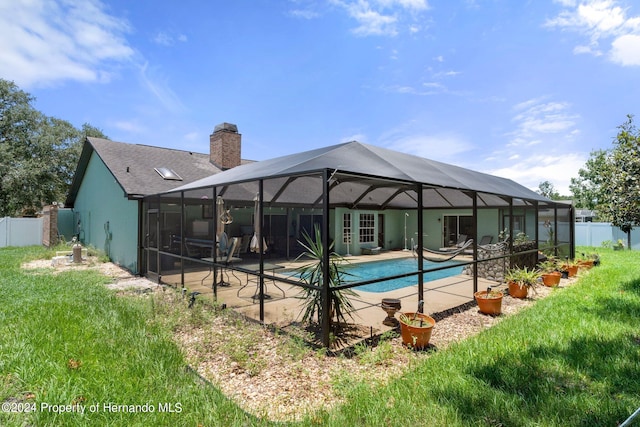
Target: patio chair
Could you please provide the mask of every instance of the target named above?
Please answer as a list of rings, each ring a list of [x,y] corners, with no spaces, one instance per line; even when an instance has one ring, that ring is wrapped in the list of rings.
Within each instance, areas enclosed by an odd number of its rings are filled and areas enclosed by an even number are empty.
[[[361,250],[362,255],[375,255],[379,254],[382,248],[380,247],[367,248],[363,247]]]
[[[489,235],[484,235],[481,239],[479,243],[479,246],[483,246],[491,244],[493,239],[493,236]]]
[[[218,243],[217,250],[218,256],[224,256],[228,254],[231,245],[229,244],[229,240],[227,234],[223,231],[218,237]]]
[[[241,262],[242,259],[233,255],[239,251],[240,238],[236,237],[233,237],[229,246],[228,253],[224,263],[226,267],[230,266],[234,263]],[[228,268],[223,268],[221,272],[221,280],[220,286],[230,286],[229,277],[227,272]],[[233,269],[230,269],[231,273],[238,282],[240,282],[239,278],[235,273]],[[226,283],[224,280],[224,276],[226,274],[227,279]]]
[[[460,234],[457,241],[454,245],[441,248],[438,250],[444,252],[449,251],[455,251],[460,248],[461,248],[466,245],[468,236],[465,234]]]

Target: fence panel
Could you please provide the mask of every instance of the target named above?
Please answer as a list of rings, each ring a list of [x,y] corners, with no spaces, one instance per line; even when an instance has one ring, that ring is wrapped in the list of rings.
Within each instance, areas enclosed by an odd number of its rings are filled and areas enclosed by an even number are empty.
[[[13,246],[20,246],[41,245],[43,234],[43,222],[42,218],[14,218],[6,217],[0,219],[0,247]]]
[[[609,223],[588,222],[582,223],[575,223],[575,236],[576,246],[587,246],[598,247],[602,246],[603,242],[607,242],[611,245],[621,239],[626,247],[627,241],[627,235],[618,228],[613,226]],[[640,250],[640,229],[637,228],[631,231],[631,247],[636,250]]]

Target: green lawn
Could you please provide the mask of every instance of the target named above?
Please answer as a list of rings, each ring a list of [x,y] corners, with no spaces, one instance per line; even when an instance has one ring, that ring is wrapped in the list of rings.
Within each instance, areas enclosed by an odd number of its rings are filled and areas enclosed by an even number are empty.
[[[571,287],[560,290],[475,337],[438,352],[418,364],[416,368],[385,386],[373,388],[361,380],[340,380],[340,392],[347,395],[346,405],[312,415],[299,425],[367,426],[615,426],[623,421],[640,406],[640,252],[599,250],[604,264],[592,270]],[[158,308],[153,306],[153,299],[117,297],[101,285],[106,279],[95,272],[71,272],[54,275],[21,272],[19,265],[24,259],[44,256],[42,248],[9,248],[0,250],[0,402],[6,403],[0,413],[0,426],[220,426],[271,425],[245,413],[212,386],[203,382],[186,368],[185,359],[171,339],[172,322],[158,321]],[[28,413],[10,413],[7,409],[36,410]],[[58,411],[84,408],[84,413]],[[134,408],[114,405],[139,405]]]
[[[8,248],[0,251],[0,401],[5,403],[0,414],[0,426],[33,426],[191,426],[255,425],[261,422],[245,413],[213,387],[203,383],[185,368],[184,357],[170,339],[170,330],[164,330],[160,323],[151,320],[148,300],[118,297],[101,285],[106,279],[94,271],[70,272],[55,275],[26,274],[19,269],[20,261],[27,257],[42,256],[44,250]],[[84,407],[84,413],[59,412],[75,402],[77,411]],[[6,409],[36,409],[28,414],[7,413]],[[116,405],[141,405],[133,408],[121,408]]]

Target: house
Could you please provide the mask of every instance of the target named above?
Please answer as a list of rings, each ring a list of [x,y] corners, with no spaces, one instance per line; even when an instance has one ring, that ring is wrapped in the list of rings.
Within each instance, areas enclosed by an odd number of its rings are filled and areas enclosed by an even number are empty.
[[[322,186],[321,172],[326,171],[330,176],[330,184],[326,195],[329,200],[330,224],[329,235],[335,239],[335,249],[340,253],[351,252],[358,255],[363,247],[380,247],[395,249],[406,247],[411,239],[417,243],[417,212],[423,210],[423,235],[425,247],[437,248],[455,243],[460,235],[491,235],[496,242],[501,231],[508,228],[515,235],[523,232],[534,239],[541,230],[537,224],[554,218],[554,209],[568,210],[571,206],[554,202],[511,180],[399,152],[354,141],[253,163],[176,188],[176,192],[185,191],[193,193],[200,189],[217,189],[229,205],[252,207],[259,181],[264,182],[263,200],[268,207],[265,212],[289,217],[283,224],[295,225],[294,230],[288,230],[297,238],[301,237],[300,230],[311,231],[310,223],[319,223],[323,212],[322,201],[325,196]],[[349,239],[346,234],[352,234],[354,247],[346,248]],[[568,231],[560,236],[562,241],[569,241]],[[564,213],[562,223],[569,222]],[[476,208],[473,200],[477,195]]]
[[[74,211],[74,233],[84,245],[90,245],[102,250],[116,263],[136,274],[141,272],[141,248],[148,237],[141,232],[142,200],[146,195],[164,192],[249,162],[241,159],[241,135],[234,124],[224,123],[216,126],[210,137],[210,154],[204,154],[139,144],[132,144],[91,137],[86,138],[65,205]]]
[[[175,188],[167,192],[145,196],[143,204],[143,228],[149,236],[158,236],[144,242],[145,276],[160,282],[189,289],[210,287],[215,299],[226,270],[246,274],[245,285],[224,301],[228,307],[242,308],[244,302],[238,293],[251,281],[259,285],[252,300],[259,300],[259,321],[265,322],[265,300],[271,298],[261,291],[268,280],[275,280],[273,273],[280,260],[295,257],[298,243],[307,235],[318,236],[323,264],[328,269],[331,251],[346,255],[374,254],[382,250],[412,249],[415,259],[414,270],[402,275],[415,275],[417,284],[416,303],[425,299],[425,273],[452,266],[424,268],[425,253],[470,238],[454,252],[470,249],[470,257],[465,263],[471,267],[467,293],[470,300],[480,285],[479,277],[489,278],[496,258],[503,268],[512,262],[533,267],[538,261],[540,248],[559,256],[574,257],[573,207],[549,199],[511,180],[400,152],[353,141],[239,166]],[[228,235],[234,242],[245,237],[246,231],[253,234],[250,253],[229,264],[219,253]],[[330,313],[332,285],[329,274],[321,274],[312,289],[319,289],[322,295],[322,312]],[[330,316],[323,316],[321,330],[323,346],[330,345]],[[353,287],[396,278],[389,270],[374,279],[344,285]],[[311,286],[302,279],[281,277],[277,279],[302,288]],[[494,247],[478,245],[486,238],[500,242]]]

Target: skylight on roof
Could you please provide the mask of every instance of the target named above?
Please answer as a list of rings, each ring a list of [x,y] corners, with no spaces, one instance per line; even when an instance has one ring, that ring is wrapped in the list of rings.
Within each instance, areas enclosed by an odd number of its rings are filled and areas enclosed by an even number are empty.
[[[176,172],[169,168],[163,167],[159,167],[161,168],[154,168],[155,171],[165,180],[172,180],[181,181],[183,180]]]

